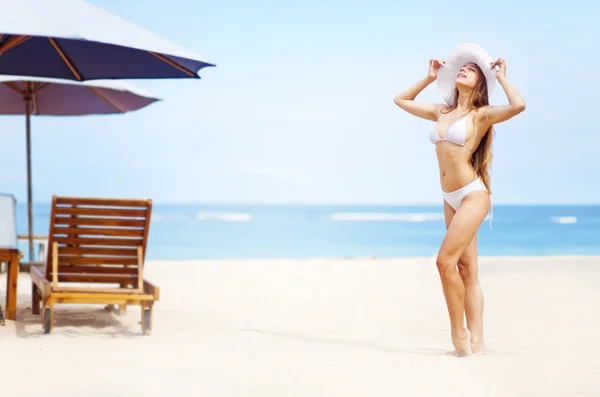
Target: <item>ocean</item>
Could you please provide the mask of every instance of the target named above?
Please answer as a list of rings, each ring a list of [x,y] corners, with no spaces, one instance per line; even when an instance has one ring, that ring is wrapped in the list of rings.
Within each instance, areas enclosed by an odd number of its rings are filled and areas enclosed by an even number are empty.
[[[148,260],[266,258],[340,258],[430,256],[436,255],[445,233],[442,206],[332,206],[260,205],[173,205],[154,203],[147,255]],[[485,220],[478,232],[479,255],[543,255],[600,254],[600,206],[586,206],[550,205],[536,206],[494,205],[492,230],[488,219]],[[48,231],[50,204],[35,204],[34,209],[34,234],[46,235]],[[17,228],[19,234],[27,234],[26,203],[20,202],[17,206]],[[26,243],[22,243],[21,249],[27,253]]]

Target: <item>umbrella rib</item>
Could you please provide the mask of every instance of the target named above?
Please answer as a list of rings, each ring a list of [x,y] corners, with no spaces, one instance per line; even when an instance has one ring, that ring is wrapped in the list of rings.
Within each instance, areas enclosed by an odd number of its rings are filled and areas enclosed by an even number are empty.
[[[48,37],[48,39],[54,48],[68,67],[75,77],[80,81],[82,80],[81,76],[76,69],[69,58],[66,55],[60,46],[56,41],[54,38]]]
[[[10,36],[6,41],[1,44],[0,45],[0,55],[9,50],[24,42],[30,38],[32,37],[30,36]]]
[[[14,91],[21,95],[21,96],[25,96],[26,92],[22,90],[18,87],[16,83],[12,82],[5,82],[4,84]]]
[[[188,69],[162,55],[151,51],[148,52],[153,55],[159,59],[173,67],[183,72],[192,77],[196,76],[196,74],[192,72]]]
[[[51,83],[45,82],[43,83],[41,83],[33,88],[33,93],[34,95],[38,93],[45,88],[51,85]]]
[[[110,106],[115,110],[121,113],[125,113],[125,111],[105,96],[101,94],[98,90],[93,87],[87,87],[91,92],[99,98]]]

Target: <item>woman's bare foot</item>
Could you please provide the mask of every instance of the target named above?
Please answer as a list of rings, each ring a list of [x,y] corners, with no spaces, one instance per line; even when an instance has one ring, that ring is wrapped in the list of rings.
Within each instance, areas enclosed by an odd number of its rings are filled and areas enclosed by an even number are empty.
[[[483,355],[487,354],[487,352],[485,344],[483,341],[473,341],[472,339],[471,344],[472,353],[475,354],[479,355]]]
[[[471,341],[471,334],[469,330],[465,328],[460,332],[456,333],[452,335],[452,342],[454,346],[456,351],[456,355],[459,357],[464,357],[468,356],[472,354]]]

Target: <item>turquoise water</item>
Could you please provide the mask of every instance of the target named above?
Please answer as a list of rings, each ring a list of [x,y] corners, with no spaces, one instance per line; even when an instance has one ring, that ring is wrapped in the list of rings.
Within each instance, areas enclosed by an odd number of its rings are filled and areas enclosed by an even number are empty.
[[[445,232],[442,206],[254,206],[232,205],[170,205],[154,203],[147,259],[285,258],[430,256],[436,254]],[[494,205],[492,230],[487,219],[478,233],[479,255],[537,255],[600,254],[600,206],[510,206]],[[34,206],[34,229],[36,234],[48,234],[50,204]],[[23,235],[27,232],[26,206],[21,202],[17,207],[18,232]]]

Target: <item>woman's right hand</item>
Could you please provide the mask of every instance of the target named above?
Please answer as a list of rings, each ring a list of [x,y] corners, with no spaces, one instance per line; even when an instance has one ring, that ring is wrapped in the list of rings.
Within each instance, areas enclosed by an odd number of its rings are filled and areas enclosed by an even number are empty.
[[[437,75],[440,67],[444,66],[445,62],[444,60],[435,59],[431,59],[429,63],[429,69],[428,78],[432,80],[436,80],[437,79]]]

